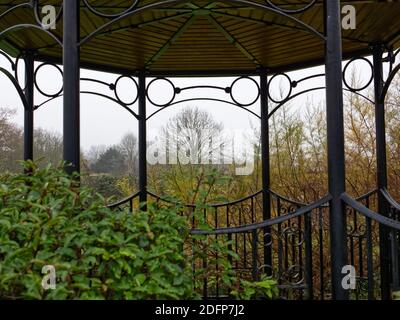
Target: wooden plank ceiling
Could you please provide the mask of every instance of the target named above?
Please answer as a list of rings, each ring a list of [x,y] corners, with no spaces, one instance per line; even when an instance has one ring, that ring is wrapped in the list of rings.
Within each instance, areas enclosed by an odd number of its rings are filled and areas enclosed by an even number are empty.
[[[104,29],[81,47],[81,64],[100,69],[117,69],[133,71],[145,68],[152,72],[184,71],[255,70],[261,66],[276,70],[288,70],[302,66],[323,63],[324,43],[322,39],[312,34],[303,27],[286,18],[265,10],[243,3],[239,4],[232,1],[178,1],[141,11],[117,22]],[[357,11],[357,29],[343,31],[343,52],[346,57],[361,53],[365,54],[369,52],[371,43],[382,42],[389,46],[398,47],[400,39],[400,5],[398,1],[365,0],[363,1],[342,1],[342,4],[353,4]],[[51,37],[36,29],[20,29],[4,34],[1,40],[1,47],[13,52],[25,49],[36,49],[40,56],[61,61],[62,50]],[[28,23],[35,24],[32,8],[21,7],[0,18],[0,33],[13,25]],[[85,39],[88,35],[112,19],[96,16],[86,8],[82,1],[81,6],[81,38]],[[291,15],[323,33],[323,11],[322,0],[318,0],[316,4],[305,12]],[[121,12],[130,7],[132,0],[87,0],[98,10],[109,14]],[[296,9],[299,3],[304,5],[309,0],[271,0],[276,4],[286,8]],[[0,0],[0,15],[14,5],[26,2],[26,0]],[[40,4],[53,4],[60,8],[62,0],[40,0]],[[63,27],[61,19],[53,33],[61,39]],[[140,0],[137,7],[142,7],[158,2],[154,0]],[[255,3],[266,4],[265,0],[254,0]]]

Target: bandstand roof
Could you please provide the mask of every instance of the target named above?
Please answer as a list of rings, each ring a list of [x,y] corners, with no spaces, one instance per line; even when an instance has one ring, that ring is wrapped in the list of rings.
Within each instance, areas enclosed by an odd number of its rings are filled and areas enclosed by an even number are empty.
[[[304,12],[279,14],[271,3],[286,10],[297,10],[313,1],[305,0],[271,0],[269,5],[267,0],[239,1],[214,1],[210,0],[176,1],[139,0],[133,12],[118,18],[99,16],[88,9],[84,1],[81,1],[81,58],[82,66],[106,71],[132,71],[145,68],[152,74],[174,73],[189,74],[203,73],[254,72],[261,66],[278,71],[286,71],[302,67],[322,64],[324,57],[323,22],[323,0],[318,0]],[[355,30],[343,30],[343,57],[367,54],[371,51],[370,44],[383,43],[390,47],[398,47],[400,43],[400,3],[396,1],[366,0],[342,1],[342,5],[351,4],[355,6],[357,14],[357,25]],[[56,62],[62,62],[62,49],[55,38],[34,27],[28,28],[14,29],[13,25],[28,24],[37,25],[33,9],[23,5],[2,16],[10,7],[30,1],[22,0],[0,0],[0,44],[0,48],[14,55],[24,49],[36,49],[40,59]],[[129,0],[87,0],[87,2],[100,12],[112,15],[128,10],[135,1]],[[50,31],[62,41],[62,15],[55,29]],[[60,8],[62,0],[38,2],[40,3],[53,4]],[[88,37],[92,32],[94,37]]]

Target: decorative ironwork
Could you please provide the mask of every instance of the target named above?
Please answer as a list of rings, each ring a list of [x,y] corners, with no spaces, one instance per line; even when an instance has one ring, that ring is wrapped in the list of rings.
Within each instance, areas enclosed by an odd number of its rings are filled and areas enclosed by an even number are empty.
[[[148,84],[146,92],[147,99],[148,99],[150,103],[158,107],[165,107],[169,105],[175,100],[176,94],[180,93],[181,91],[181,89],[175,87],[175,86],[172,81],[166,78],[155,78]],[[172,94],[170,99],[165,103],[159,103],[155,101],[154,101],[150,98],[149,93],[150,90],[152,85],[158,81],[164,81],[168,83],[172,88]]]
[[[346,63],[346,64],[343,70],[343,81],[348,90],[352,92],[359,92],[365,90],[373,81],[374,77],[373,66],[371,62],[371,61],[364,57],[356,57],[351,59]],[[352,85],[348,83],[346,79],[346,72],[347,72],[350,65],[357,61],[363,61],[367,63],[370,69],[371,74],[369,80],[362,86],[358,88],[355,88],[351,86]]]
[[[22,88],[18,80],[18,64],[17,64],[19,57],[17,58],[16,62],[13,61],[11,57],[2,51],[0,49],[0,55],[6,58],[7,61],[10,65],[10,69],[12,70],[7,70],[7,69],[0,66],[0,73],[7,77],[9,81],[13,84],[23,105],[25,110],[29,108],[27,99],[26,99],[24,91],[24,88]]]
[[[128,8],[124,10],[119,13],[112,14],[110,13],[105,13],[100,11],[90,4],[90,0],[83,0],[84,3],[88,10],[94,14],[101,17],[106,18],[116,18],[121,16],[131,11],[138,5],[139,1],[140,0],[130,0],[131,4]]]
[[[63,46],[62,40],[58,35],[51,31],[51,27],[53,23],[59,21],[62,15],[62,9],[60,9],[56,16],[56,21],[51,21],[48,25],[44,25],[40,19],[39,8],[40,7],[39,0],[33,0],[28,2],[17,4],[8,8],[7,10],[0,14],[0,19],[4,18],[11,13],[13,13],[15,10],[25,8],[30,9],[36,23],[37,24],[26,23],[14,25],[8,27],[0,32],[0,39],[5,37],[9,33],[23,29],[36,29],[43,32],[49,36],[61,47]]]
[[[98,16],[111,19],[87,35],[80,41],[79,46],[81,47],[100,34],[106,33],[112,26],[124,20],[142,12],[159,9],[174,5],[185,4],[189,10],[185,12],[184,8],[180,8],[176,9],[178,13],[177,16],[197,16],[199,11],[203,12],[209,12],[212,20],[213,19],[212,14],[224,14],[223,11],[227,9],[223,7],[219,8],[212,3],[212,5],[203,7],[198,6],[193,3],[189,3],[184,0],[173,0],[159,1],[141,6],[137,6],[139,1],[133,2],[131,6],[121,13],[111,14],[102,13],[91,6],[88,2],[88,0],[84,0],[86,7],[94,14]],[[314,28],[295,17],[289,14],[304,12],[314,5],[315,0],[311,3],[300,9],[291,10],[287,9],[282,9],[269,0],[265,5],[255,1],[239,0],[232,0],[229,2],[235,5],[244,5],[252,8],[269,12],[286,19],[302,30],[303,30],[325,41],[325,36]]]
[[[400,52],[400,49],[395,52],[391,51],[393,50],[388,50],[387,54],[388,54],[386,58],[381,61],[386,62],[388,62],[390,66],[389,68],[389,72],[386,80],[384,81],[382,78],[383,83],[383,87],[378,98],[379,103],[384,103],[389,89],[395,77],[398,73],[400,70],[400,61],[395,67],[394,65],[396,61],[396,59]],[[383,73],[382,76],[383,78]]]
[[[101,85],[106,87],[114,93],[114,97],[111,96],[104,93],[100,93],[96,91],[84,90],[79,91],[81,94],[92,95],[100,97],[108,100],[118,105],[130,113],[137,121],[139,117],[130,107],[135,104],[138,100],[138,85],[137,81],[134,77],[126,76],[119,76],[115,82],[111,83],[105,82],[98,79],[86,78],[81,78],[80,81],[83,82],[90,82]],[[48,63],[43,63],[36,68],[35,73],[35,87],[43,96],[50,98],[38,104],[35,107],[35,111],[50,102],[63,96],[63,87],[57,93],[53,94],[46,93],[39,85],[36,80],[37,74],[40,68],[49,65],[55,68],[63,76],[63,72],[59,66],[54,64]],[[118,85],[122,79],[126,78],[133,82],[133,87],[136,92],[132,101],[122,101],[118,94]]]
[[[139,87],[137,82],[133,77],[129,76],[120,76],[113,85],[110,85],[110,89],[114,90],[114,92],[115,96],[120,103],[126,105],[126,106],[130,106],[134,104],[138,101],[138,97]],[[136,94],[133,96],[135,96],[133,100],[129,102],[122,101],[122,100],[118,94],[118,85],[122,79],[128,79],[134,83],[134,86],[136,90]]]
[[[270,0],[264,0],[266,1],[268,5],[277,10],[281,11],[285,13],[291,14],[295,14],[302,13],[313,7],[316,4],[317,0],[310,0],[309,3],[308,3],[304,5],[300,8],[296,9],[285,9],[280,5],[274,4],[274,2]]]
[[[43,90],[44,89],[40,87],[37,80],[39,71],[44,67],[49,66],[50,66],[57,70],[61,76],[61,81],[62,83],[63,73],[62,69],[58,66],[58,65],[50,63],[41,63],[36,69],[34,75],[34,83],[37,90],[44,96],[50,98],[55,98],[59,96],[60,96],[63,91],[63,86],[55,93],[48,93]]]
[[[232,250],[239,254],[240,260],[235,262],[235,269],[238,274],[240,273],[242,277],[255,280],[259,278],[260,274],[265,272],[278,280],[282,296],[289,297],[295,295],[300,297],[306,294],[304,290],[308,291],[307,295],[310,296],[312,284],[312,260],[308,259],[312,256],[312,237],[316,235],[315,229],[310,227],[309,213],[314,212],[318,212],[318,208],[323,208],[329,197],[326,197],[312,204],[304,206],[299,209],[287,214],[275,217],[270,220],[259,223],[244,224],[240,224],[236,227],[218,227],[211,231],[193,230],[193,234],[203,234],[211,236],[220,237],[225,235],[230,236],[232,240]],[[262,262],[265,246],[272,247],[274,253],[271,266]],[[264,242],[265,237],[264,228],[268,226],[271,228],[268,242]],[[207,290],[210,291],[210,285],[206,285]],[[211,292],[214,293],[217,291],[215,287]],[[314,219],[315,222],[319,221]]]
[[[147,86],[146,93],[147,100],[153,105],[159,108],[159,109],[148,115],[146,120],[150,119],[160,112],[170,107],[187,102],[200,101],[207,101],[218,102],[231,105],[239,108],[247,112],[260,119],[260,116],[256,113],[247,107],[254,105],[260,98],[260,87],[255,79],[245,76],[241,77],[237,78],[232,82],[230,86],[224,87],[205,85],[190,86],[181,88],[175,86],[172,80],[164,77],[158,77],[150,81]],[[178,96],[185,91],[194,90],[197,89],[209,89],[222,91],[230,96],[232,101],[214,98],[210,98],[207,96],[203,97],[191,98],[176,100],[177,95]],[[238,85],[239,81],[248,81],[256,88],[256,94],[254,98],[248,102],[242,103],[235,98],[235,92],[234,88]],[[154,84],[161,81],[166,82],[171,89],[170,90],[169,97],[163,102],[155,100],[151,93],[152,88]]]
[[[250,77],[243,76],[234,80],[230,86],[226,87],[220,87],[216,86],[204,85],[193,86],[181,88],[175,86],[171,79],[160,77],[151,80],[147,87],[146,94],[147,98],[151,104],[160,108],[164,108],[180,103],[190,101],[199,100],[203,100],[216,101],[217,99],[206,98],[202,98],[188,99],[179,101],[175,101],[176,97],[183,92],[188,90],[201,89],[212,89],[224,91],[225,93],[230,95],[232,102],[231,104],[235,105],[243,109],[250,106],[255,104],[259,100],[260,94],[260,89],[259,85],[256,80]],[[238,102],[234,92],[235,92],[234,88],[239,82],[244,80],[250,82],[256,89],[256,95],[254,99],[249,102],[242,103]],[[155,101],[151,96],[150,92],[153,85],[158,81],[162,81],[167,82],[171,89],[170,99],[167,99],[167,102],[163,102]],[[222,102],[231,103],[230,102],[222,100],[217,100]]]
[[[400,227],[400,223],[392,218],[386,217],[374,211],[377,207],[377,202],[373,197],[380,193],[374,190],[361,197],[356,200],[346,194],[341,195],[343,200],[347,206],[347,210],[348,222],[353,226],[349,229],[348,238],[348,246],[350,263],[356,267],[358,282],[354,294],[356,299],[375,299],[379,294],[376,289],[376,283],[383,280],[377,279],[378,271],[383,267],[378,253],[374,247],[373,244],[378,242],[379,234],[379,229],[383,226],[389,230],[391,235],[399,233]],[[398,250],[391,251],[391,260],[395,256],[399,254]],[[391,271],[398,275],[400,271],[398,265]],[[396,279],[394,278],[390,280],[396,285]],[[386,192],[383,193],[390,199],[390,195]]]

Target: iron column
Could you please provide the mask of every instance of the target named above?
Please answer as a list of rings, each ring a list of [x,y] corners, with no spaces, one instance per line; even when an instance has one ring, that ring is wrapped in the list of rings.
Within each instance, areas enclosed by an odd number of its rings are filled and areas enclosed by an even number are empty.
[[[34,53],[31,51],[27,51],[24,56],[25,66],[25,95],[27,103],[27,107],[24,111],[24,160],[33,160],[33,154],[34,132]]]
[[[340,198],[341,194],[345,192],[345,168],[344,145],[343,102],[342,71],[341,21],[340,10],[340,0],[325,0],[325,11],[326,41],[325,45],[326,95],[327,131],[328,157],[328,166],[329,192],[332,197],[330,204],[330,235],[332,279],[332,289],[333,299],[337,299],[341,300],[348,299],[348,293],[342,286],[342,280],[343,276],[341,272],[343,266],[347,265],[346,219],[344,206]]]
[[[383,46],[379,45],[375,45],[373,49],[374,92],[375,112],[376,140],[376,152],[377,174],[378,202],[378,212],[383,215],[387,216],[389,211],[386,200],[380,191],[387,188],[387,169],[386,148],[385,125],[385,118],[384,97],[381,97],[383,86],[382,57],[384,50]],[[391,298],[390,287],[390,255],[389,234],[387,228],[380,224],[379,229],[380,237],[380,265],[381,287],[381,298],[387,300]]]
[[[270,197],[270,158],[269,141],[268,98],[268,82],[267,71],[265,68],[261,68],[260,73],[260,100],[261,108],[260,112],[261,116],[261,152],[262,174],[262,186],[263,208],[263,221],[267,220],[271,218]],[[264,235],[263,239],[264,243],[264,264],[267,268],[267,273],[269,276],[272,271],[272,257],[271,246],[267,244],[271,243],[271,232],[270,228],[263,228]]]
[[[145,71],[140,71],[138,78],[138,84],[139,90],[138,94],[139,108],[138,106],[139,114],[139,188],[140,194],[139,198],[141,204],[147,201],[147,143],[146,108],[146,80]],[[141,209],[146,210],[146,205]]]
[[[64,71],[63,81],[64,85],[63,106],[63,135],[64,141],[63,158],[67,165],[71,164],[73,166],[67,166],[66,171],[69,173],[76,172],[80,173],[80,57],[79,44],[80,35],[79,20],[80,1],[76,0],[63,1],[63,15],[64,19],[63,23],[64,27],[63,34],[63,61]]]

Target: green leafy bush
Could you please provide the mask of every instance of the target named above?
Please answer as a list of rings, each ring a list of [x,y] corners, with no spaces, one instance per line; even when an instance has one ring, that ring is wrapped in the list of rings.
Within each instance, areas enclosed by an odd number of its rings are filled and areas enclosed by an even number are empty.
[[[253,282],[241,279],[238,280],[237,289],[233,290],[231,294],[235,297],[242,300],[259,299],[272,299],[277,297],[279,292],[276,281],[264,275],[259,281]]]
[[[31,174],[7,175],[0,178],[0,299],[178,299],[195,297],[190,269],[190,262],[184,255],[183,244],[188,234],[187,219],[177,214],[178,208],[159,209],[149,206],[147,212],[138,212],[133,215],[128,212],[114,212],[104,207],[106,200],[86,187],[78,187],[75,180],[66,175],[62,170],[49,167],[41,169],[31,162],[26,162],[25,167]],[[46,265],[53,265],[56,271],[56,288],[52,290],[44,290],[42,286],[43,275],[42,268]]]

